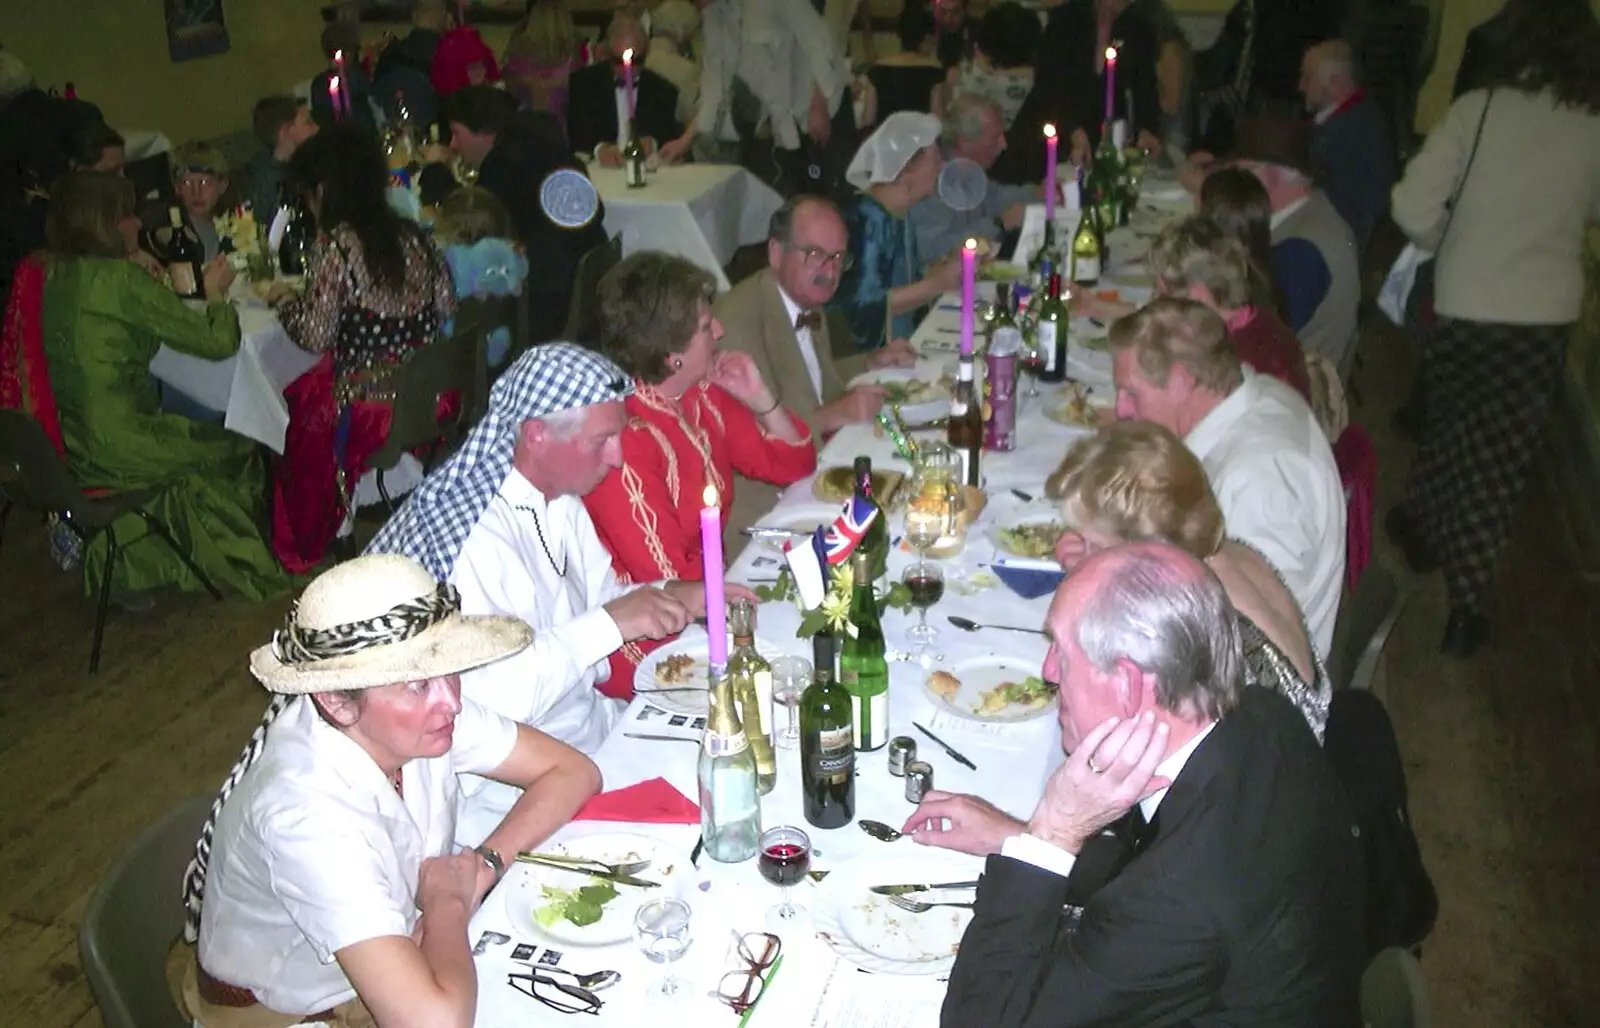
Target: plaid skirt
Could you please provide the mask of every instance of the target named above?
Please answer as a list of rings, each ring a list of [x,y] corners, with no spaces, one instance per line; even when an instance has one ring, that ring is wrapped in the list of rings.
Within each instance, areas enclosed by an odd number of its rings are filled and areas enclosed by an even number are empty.
[[[1560,389],[1571,325],[1523,325],[1477,322],[1439,317],[1428,336],[1423,359],[1425,419],[1422,441],[1408,481],[1406,507],[1441,561],[1452,608],[1480,609],[1488,593],[1552,405]]]

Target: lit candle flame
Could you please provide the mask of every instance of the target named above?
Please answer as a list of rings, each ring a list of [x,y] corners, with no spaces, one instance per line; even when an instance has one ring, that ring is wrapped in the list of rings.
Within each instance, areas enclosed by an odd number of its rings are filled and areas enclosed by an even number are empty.
[[[719,495],[716,489],[713,485],[708,484],[703,493],[703,498],[704,504],[707,509],[718,507]]]
[[[1118,55],[1115,47],[1108,47],[1105,51],[1105,58],[1108,63],[1115,63]]]
[[[974,238],[968,238],[965,242],[965,248],[970,251],[975,251],[977,248],[977,240]]]
[[[631,47],[623,51],[622,60],[625,65],[631,65],[633,61],[634,51]]]
[[[1057,134],[1056,126],[1052,123],[1046,123],[1043,128],[1043,132],[1046,138],[1055,138]]]
[[[340,88],[340,77],[336,75],[331,76],[329,85],[330,91],[338,91]]]

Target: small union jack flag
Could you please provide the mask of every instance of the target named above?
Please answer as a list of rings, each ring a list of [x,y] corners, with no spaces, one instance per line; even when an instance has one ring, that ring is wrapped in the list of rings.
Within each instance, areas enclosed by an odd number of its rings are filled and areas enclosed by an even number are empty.
[[[824,542],[825,560],[830,567],[845,562],[862,540],[879,513],[877,506],[871,500],[853,494],[844,504],[839,515],[827,530]]]
[[[827,588],[827,568],[845,562],[860,543],[880,511],[868,500],[853,496],[843,506],[839,515],[831,525],[818,527],[813,536],[804,540],[797,540],[785,547],[785,554],[803,606],[814,608],[822,602]]]

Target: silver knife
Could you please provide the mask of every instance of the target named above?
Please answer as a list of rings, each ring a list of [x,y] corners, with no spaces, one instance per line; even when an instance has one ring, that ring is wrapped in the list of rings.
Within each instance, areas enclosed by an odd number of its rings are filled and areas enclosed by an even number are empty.
[[[803,537],[809,538],[814,534],[814,530],[810,531],[779,527],[761,526],[757,525],[741,528],[741,534],[752,537],[773,536],[798,538]]]
[[[659,887],[661,883],[637,878],[630,875],[615,874],[601,869],[551,862],[529,854],[524,853],[517,856],[517,861],[544,867],[579,873],[625,885],[648,888]]]
[[[975,880],[962,882],[923,884],[883,885],[871,887],[869,891],[880,895],[893,896],[935,890],[976,888],[979,883]]]
[[[623,735],[628,738],[652,741],[663,741],[686,742],[699,745],[701,740],[696,738],[676,736],[626,732]]]

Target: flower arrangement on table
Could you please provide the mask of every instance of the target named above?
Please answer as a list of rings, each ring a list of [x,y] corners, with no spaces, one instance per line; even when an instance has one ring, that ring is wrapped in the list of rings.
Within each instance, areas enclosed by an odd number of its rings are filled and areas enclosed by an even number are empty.
[[[214,222],[221,252],[227,255],[228,263],[237,272],[247,272],[252,280],[258,281],[272,277],[272,265],[263,242],[263,234],[250,205],[246,203],[216,216]]]

